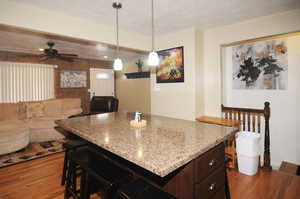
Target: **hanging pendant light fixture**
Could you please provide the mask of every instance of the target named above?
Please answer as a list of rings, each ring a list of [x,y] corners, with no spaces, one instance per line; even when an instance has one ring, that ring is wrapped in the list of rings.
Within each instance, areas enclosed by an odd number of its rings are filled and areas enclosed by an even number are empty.
[[[122,7],[122,5],[118,0],[112,4],[112,6],[115,10],[116,8],[116,38],[117,48],[116,53],[117,57],[114,61],[113,66],[114,70],[119,71],[123,69],[123,63],[121,59],[119,57],[119,28],[118,13],[119,9],[123,8]]]
[[[151,0],[152,21],[152,50],[149,54],[148,59],[148,65],[151,66],[158,66],[159,64],[159,57],[157,53],[156,51],[155,53],[155,49],[154,45],[155,41],[154,34],[155,34],[154,27],[154,4],[153,0]]]

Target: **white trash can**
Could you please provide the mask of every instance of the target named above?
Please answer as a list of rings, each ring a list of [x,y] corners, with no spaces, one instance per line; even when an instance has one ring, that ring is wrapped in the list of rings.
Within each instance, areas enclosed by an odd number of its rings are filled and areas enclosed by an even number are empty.
[[[260,152],[260,134],[254,132],[250,132],[245,131],[241,132],[236,133],[236,147],[238,163],[239,172],[248,175],[254,175],[257,173],[259,156]]]

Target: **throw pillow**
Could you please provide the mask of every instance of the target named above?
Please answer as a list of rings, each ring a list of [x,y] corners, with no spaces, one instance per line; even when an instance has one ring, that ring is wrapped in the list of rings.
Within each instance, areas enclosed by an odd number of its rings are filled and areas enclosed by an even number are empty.
[[[31,102],[33,103],[28,103],[26,104],[27,118],[43,117],[44,115],[44,104],[40,102]]]

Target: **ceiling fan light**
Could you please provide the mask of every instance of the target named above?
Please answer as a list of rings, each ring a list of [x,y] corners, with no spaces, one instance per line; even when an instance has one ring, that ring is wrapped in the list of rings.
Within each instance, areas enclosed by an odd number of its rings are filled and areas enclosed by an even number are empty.
[[[123,63],[121,59],[119,58],[118,58],[114,60],[113,67],[115,71],[121,71],[123,68]]]
[[[159,57],[157,53],[158,52],[153,51],[149,53],[148,60],[148,65],[151,66],[158,66],[159,64]]]

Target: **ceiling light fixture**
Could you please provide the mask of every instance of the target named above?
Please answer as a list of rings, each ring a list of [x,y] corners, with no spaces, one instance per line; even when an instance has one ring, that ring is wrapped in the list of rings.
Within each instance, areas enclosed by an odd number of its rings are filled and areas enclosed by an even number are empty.
[[[148,65],[151,66],[158,66],[159,64],[159,57],[156,51],[155,52],[154,42],[155,44],[155,40],[154,33],[155,35],[154,26],[154,4],[153,0],[151,0],[152,20],[152,50],[149,54],[148,59]]]
[[[116,37],[117,49],[116,54],[117,54],[116,58],[117,57],[114,61],[113,66],[114,70],[119,71],[123,69],[123,65],[122,61],[119,57],[119,28],[118,13],[119,9],[123,8],[122,7],[122,5],[118,0],[112,4],[112,6],[115,10],[116,8]]]
[[[108,59],[108,56],[104,55],[106,56],[102,56],[106,59]]]

